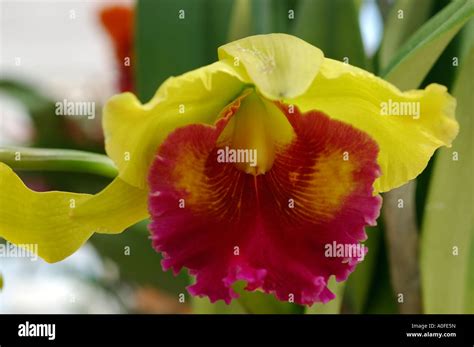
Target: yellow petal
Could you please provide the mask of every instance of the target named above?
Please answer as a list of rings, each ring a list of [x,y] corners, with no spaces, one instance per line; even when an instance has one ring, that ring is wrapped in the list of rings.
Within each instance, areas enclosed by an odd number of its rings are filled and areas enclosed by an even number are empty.
[[[218,49],[219,59],[227,61],[234,66],[244,76],[246,82],[255,84],[261,94],[272,100],[277,100],[283,98],[292,98],[304,93],[311,84],[317,73],[324,58],[322,51],[315,47],[296,37],[284,34],[269,34],[252,36],[226,44]]]
[[[132,187],[117,178],[101,192],[94,195],[54,191],[48,192],[35,192],[26,187],[19,177],[6,164],[0,163],[0,236],[12,243],[19,245],[37,245],[38,255],[49,262],[60,261],[73,253],[85,243],[95,232],[114,233],[119,232],[141,220],[147,217],[147,192]],[[77,210],[78,216],[74,216]]]
[[[147,196],[147,191],[131,186],[119,178],[116,178],[106,187],[100,192],[94,195],[90,195],[88,199],[81,200],[72,211],[71,214],[75,221],[83,225],[87,225],[95,232],[100,233],[115,234],[120,233],[126,228],[148,217]]]
[[[241,82],[242,77],[228,64],[224,62],[218,62],[208,66],[192,71],[178,77],[173,77],[164,82],[150,102],[142,105],[133,94],[127,93],[121,94],[111,98],[105,106],[103,124],[106,142],[106,150],[119,169],[119,176],[128,183],[140,188],[145,188],[148,170],[157,148],[170,132],[179,127],[194,123],[201,123],[212,124],[224,107],[238,97],[245,85]]]
[[[366,132],[376,140],[380,148],[378,160],[383,175],[375,181],[375,191],[382,192],[401,186],[421,173],[436,149],[441,146],[449,146],[458,133],[458,124],[454,118],[456,102],[443,85],[431,84],[426,89],[402,92],[391,84],[361,69],[329,59],[325,59],[317,76],[312,85],[304,95],[285,102],[297,104],[304,112],[313,109],[321,110],[329,116],[349,123]],[[406,115],[396,115],[397,111]]]

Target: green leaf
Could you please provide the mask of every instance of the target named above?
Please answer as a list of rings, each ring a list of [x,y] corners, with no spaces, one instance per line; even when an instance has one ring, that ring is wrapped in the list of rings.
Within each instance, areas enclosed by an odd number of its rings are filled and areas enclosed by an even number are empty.
[[[252,0],[251,7],[254,21],[253,22],[256,33],[287,32],[288,28],[291,24],[291,20],[288,16],[289,4],[287,0],[280,1],[264,0]]]
[[[336,314],[340,313],[342,305],[343,298],[345,286],[345,282],[336,282],[336,281],[333,275],[329,280],[328,287],[336,296],[336,298],[329,302],[325,304],[321,303],[316,303],[311,306],[307,308],[305,313],[310,314]]]
[[[234,5],[232,11],[231,20],[229,24],[228,42],[236,40],[252,35],[253,30],[252,27],[252,20],[251,5],[250,0],[235,0]]]
[[[369,291],[374,279],[377,262],[381,246],[382,238],[382,228],[378,225],[377,227],[365,228],[369,239],[363,244],[368,248],[368,252],[362,262],[356,267],[355,271],[351,274],[346,283],[346,289],[344,295],[344,302],[347,303],[352,313],[363,313],[368,301]],[[377,223],[381,224],[381,218]]]
[[[31,112],[40,111],[51,106],[54,103],[48,99],[33,88],[29,86],[16,81],[10,80],[0,80],[0,91],[5,93],[17,99]]]
[[[274,313],[283,314],[295,314],[304,312],[304,308],[301,306],[287,302],[284,302],[277,299],[272,295],[257,291],[250,292],[244,290],[245,284],[242,282],[238,282],[233,288],[238,292],[240,296],[238,300],[239,303],[247,313],[260,314],[270,314]]]
[[[189,283],[187,276],[183,270],[178,276],[174,276],[172,271],[163,271],[161,264],[162,256],[153,249],[147,228],[148,219],[128,228],[128,230],[111,238],[103,234],[94,234],[90,241],[101,256],[113,261],[117,265],[120,272],[120,279],[130,284],[137,284],[145,287],[150,286],[163,290],[172,295],[178,300],[178,293],[187,293],[185,288]]]
[[[366,59],[358,22],[358,13],[356,1],[350,0],[300,0],[295,15],[295,24],[293,34],[318,47],[323,51],[326,57],[342,61],[346,56],[349,60],[348,63],[361,67],[366,67]]]
[[[461,34],[462,38],[460,45],[459,54],[459,58],[462,62],[469,52],[472,42],[474,42],[474,19],[471,19],[465,26]]]
[[[391,283],[390,276],[390,269],[388,261],[388,254],[386,236],[381,234],[383,240],[379,245],[375,269],[372,282],[370,285],[369,293],[367,300],[366,307],[363,313],[374,314],[392,314],[399,313],[397,305],[398,305]]]
[[[380,13],[382,17],[383,22],[386,23],[392,6],[392,1],[390,0],[376,0],[377,5]]]
[[[289,33],[294,20],[292,18],[295,10],[294,1],[290,0],[280,0],[276,1],[268,0],[235,0],[231,20],[228,41],[232,41],[253,35],[271,33],[275,32],[282,33]],[[291,15],[289,11],[294,11]]]
[[[220,300],[214,303],[210,302],[209,298],[191,297],[191,301],[193,310],[193,313],[198,314],[243,314],[248,313],[240,304],[237,300],[233,300],[228,306],[224,301]]]
[[[382,74],[383,77],[394,84],[402,90],[417,88],[423,80],[445,48],[456,34],[474,13],[474,1],[470,0],[457,0],[452,2],[420,28],[403,46]]]
[[[76,150],[50,149],[15,147],[9,147],[5,148],[0,148],[0,161],[6,164],[15,170],[34,171],[52,171],[75,172],[95,174],[111,178],[115,178],[118,172],[114,164],[111,159],[104,155]]]
[[[228,24],[230,20],[232,1],[226,0],[140,0],[137,6],[137,20],[135,46],[136,56],[136,63],[135,70],[137,91],[140,99],[144,102],[152,97],[160,84],[170,76],[177,75],[210,63],[217,59],[217,49],[227,37]]]
[[[46,147],[54,147],[69,148],[71,145],[71,140],[64,130],[66,127],[67,118],[55,116],[55,103],[42,94],[36,89],[30,86],[20,82],[11,80],[0,80],[0,92],[5,94],[15,99],[23,105],[28,111],[34,123],[35,135],[33,146]]]
[[[450,149],[444,148],[439,152],[434,168],[426,207],[424,215],[421,244],[421,265],[423,300],[423,305],[426,313],[474,313],[474,275],[474,200],[474,191],[472,181],[472,175],[474,167],[472,158],[474,130],[472,111],[474,107],[474,101],[473,97],[474,87],[472,76],[474,76],[474,46],[471,46],[470,54],[461,62],[461,67],[453,92],[457,100],[457,109],[456,116],[460,126],[460,132]]]
[[[206,4],[208,13],[207,18],[209,27],[206,40],[208,52],[212,61],[217,60],[217,48],[227,42],[229,33],[229,24],[234,6],[235,0],[207,0]]]
[[[287,302],[283,302],[277,299],[272,295],[257,291],[252,292],[244,290],[246,284],[245,281],[238,281],[233,287],[235,291],[239,294],[239,298],[237,300],[233,300],[229,306],[221,300],[211,304],[208,298],[204,298],[192,297],[192,304],[194,313],[203,313],[208,314],[213,313],[224,314],[248,313],[253,314],[300,314],[304,312],[304,308],[301,306]]]
[[[433,6],[433,0],[419,0],[415,1],[411,0],[397,0],[392,6],[388,15],[384,29],[384,34],[382,44],[380,49],[379,62],[381,70],[385,68],[396,53],[398,49],[430,16],[430,11]]]

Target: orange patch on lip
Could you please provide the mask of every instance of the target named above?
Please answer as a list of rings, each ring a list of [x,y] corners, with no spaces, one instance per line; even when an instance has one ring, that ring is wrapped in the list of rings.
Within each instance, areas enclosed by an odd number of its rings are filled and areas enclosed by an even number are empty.
[[[209,158],[198,151],[193,147],[182,147],[176,159],[176,164],[173,170],[172,175],[176,188],[186,193],[186,202],[192,206],[199,207],[199,202],[203,196],[209,195],[209,191],[207,185],[206,172],[206,168]],[[241,102],[250,92],[244,92],[239,98],[230,104],[221,112],[221,116],[216,123],[215,127],[219,129],[219,133],[227,127],[230,120],[241,106]],[[192,146],[192,143],[186,143],[185,146]],[[205,125],[212,128],[215,126]],[[188,169],[193,167],[193,171]]]
[[[295,187],[302,185],[306,186],[305,190],[294,194],[292,198],[303,218],[313,218],[316,213],[319,218],[331,218],[339,209],[342,205],[343,200],[346,196],[350,195],[353,189],[353,174],[354,166],[351,162],[343,160],[343,151],[336,148],[332,150],[327,149],[327,152],[319,156],[311,169],[304,173],[298,170],[288,172],[288,182]]]
[[[354,165],[349,161],[343,161],[343,152],[339,149],[334,149],[325,156],[321,156],[316,162],[313,167],[314,173],[311,181],[314,186],[314,198],[310,202],[313,210],[317,211],[321,215],[332,216],[342,205],[342,201],[344,197],[350,195],[353,189],[353,175]]]
[[[176,188],[182,190],[187,193],[186,200],[190,205],[199,204],[199,197],[206,193],[207,188],[201,183],[205,182],[205,165],[208,158],[196,156],[194,152],[186,150],[182,152],[183,155],[177,158],[177,164],[172,173]],[[189,171],[190,166],[191,167],[195,168],[195,171]]]

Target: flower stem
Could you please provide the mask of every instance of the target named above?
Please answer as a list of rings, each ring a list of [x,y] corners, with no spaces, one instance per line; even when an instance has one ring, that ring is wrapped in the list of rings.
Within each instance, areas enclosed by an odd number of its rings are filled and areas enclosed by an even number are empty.
[[[22,171],[52,171],[75,172],[94,174],[110,178],[116,177],[118,173],[117,169],[111,159],[104,155],[82,151],[61,149],[47,149],[35,148],[13,147],[0,148],[0,161],[6,164],[15,170]]]

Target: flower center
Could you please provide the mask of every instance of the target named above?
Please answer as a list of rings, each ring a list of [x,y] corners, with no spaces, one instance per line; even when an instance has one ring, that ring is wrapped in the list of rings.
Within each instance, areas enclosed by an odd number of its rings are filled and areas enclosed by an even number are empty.
[[[266,173],[272,167],[275,157],[275,152],[279,146],[283,146],[290,143],[294,136],[294,131],[285,116],[273,102],[269,101],[255,92],[252,92],[242,99],[242,103],[239,109],[226,126],[219,138],[218,145],[222,150],[219,154],[222,161],[234,163],[241,170],[249,174],[258,175]]]

